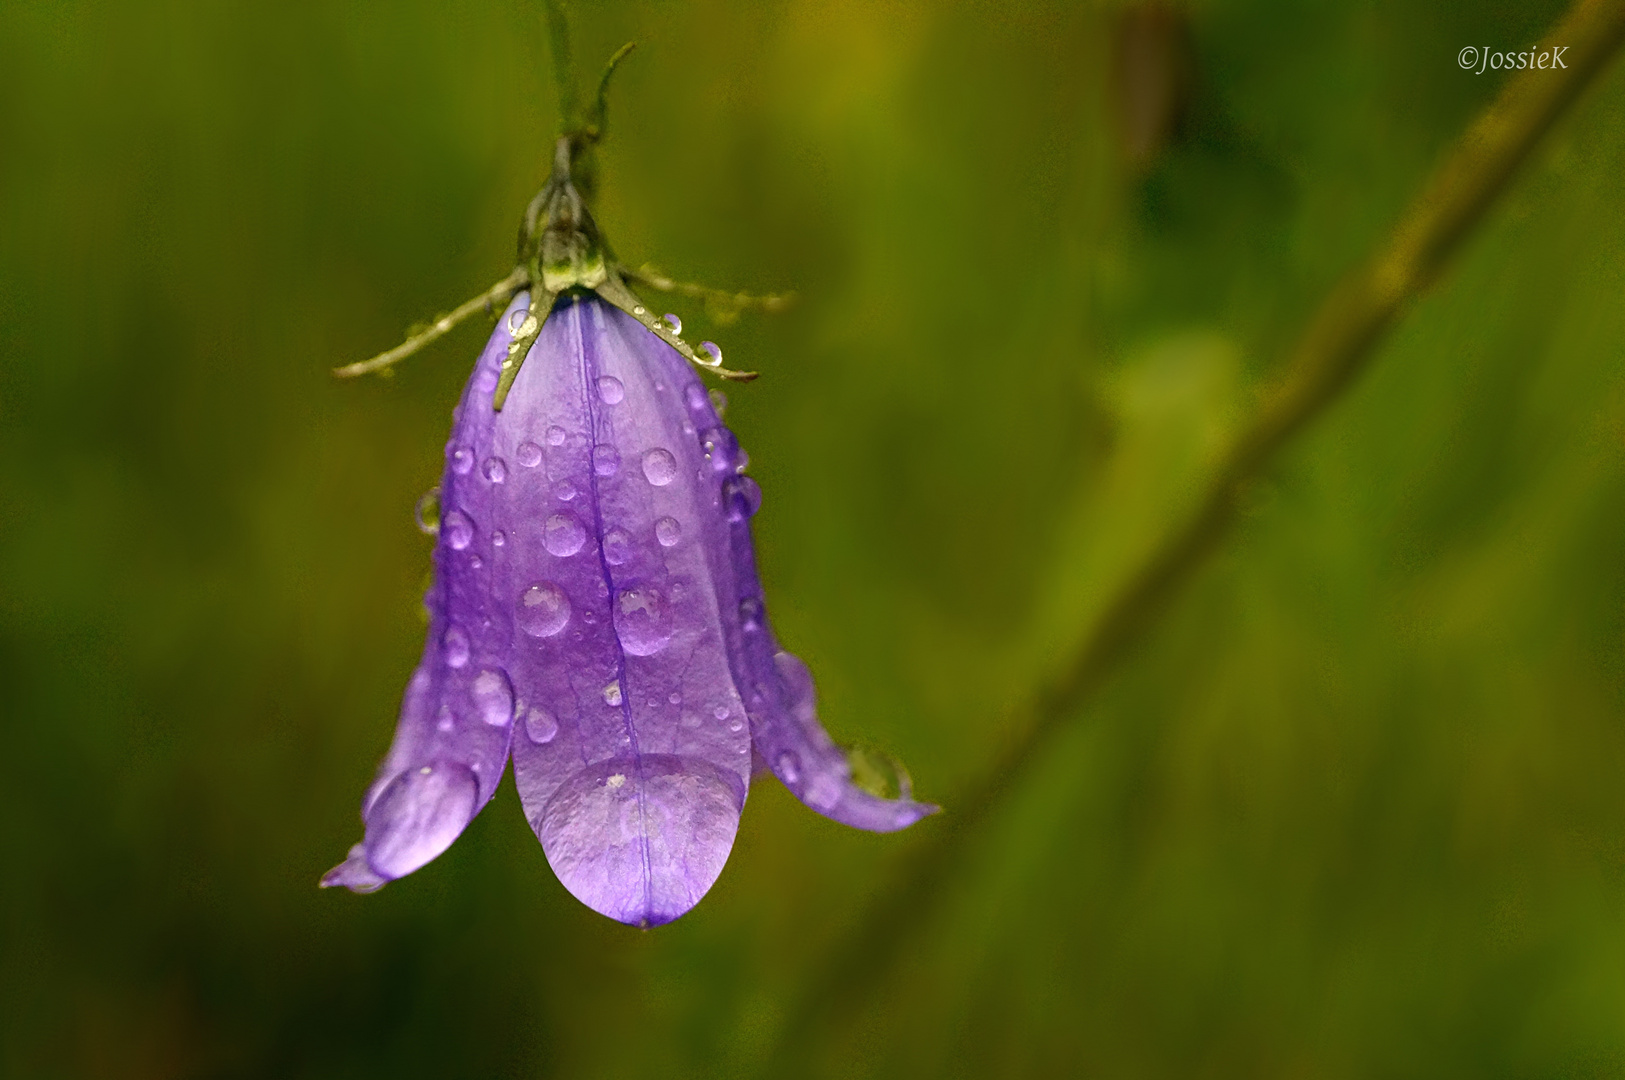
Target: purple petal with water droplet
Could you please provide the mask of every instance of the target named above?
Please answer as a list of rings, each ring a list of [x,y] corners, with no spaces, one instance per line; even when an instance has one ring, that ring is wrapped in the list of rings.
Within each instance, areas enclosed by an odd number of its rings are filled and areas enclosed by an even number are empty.
[[[493,591],[494,558],[506,548],[492,543],[507,485],[492,484],[477,470],[461,468],[462,457],[449,456],[439,494],[444,519],[455,513],[468,522],[468,531],[441,528],[434,554],[434,581],[424,600],[431,619],[423,658],[407,688],[394,739],[363,802],[364,838],[321,882],[367,892],[421,867],[444,851],[495,792],[508,757],[513,715],[513,687],[505,665],[511,651],[512,614],[500,608]],[[509,340],[504,317],[482,353],[456,411],[450,444],[483,461],[493,456],[494,426],[489,393]]]
[[[323,882],[367,891],[419,867],[443,851],[491,796],[510,750],[524,810],[560,880],[580,900],[605,915],[636,926],[665,923],[691,909],[716,881],[730,853],[754,766],[768,765],[809,806],[839,821],[877,831],[901,828],[936,809],[907,799],[883,800],[854,785],[846,758],[818,724],[807,669],[778,646],[763,609],[748,525],[762,495],[738,470],[745,460],[689,364],[639,323],[596,298],[562,300],[544,323],[500,413],[492,410],[493,379],[509,341],[508,318],[500,319],[457,407],[441,498],[444,522],[466,518],[467,528],[440,529],[428,645],[407,693],[394,743],[363,806],[367,836]],[[519,468],[468,470],[472,460],[518,463]],[[521,292],[508,314],[529,301]]]
[[[558,306],[526,360],[497,421],[495,454],[527,438],[542,444],[543,460],[536,469],[510,475],[497,522],[510,538],[497,557],[497,575],[518,595],[539,579],[566,591],[573,613],[569,626],[547,638],[516,640],[507,668],[521,701],[547,710],[557,730],[547,741],[514,740],[515,779],[527,814],[559,879],[583,902],[611,918],[637,925],[663,924],[690,909],[714,883],[731,849],[750,776],[749,733],[716,721],[709,711],[723,701],[741,714],[716,593],[732,579],[716,545],[725,539],[714,489],[695,481],[705,462],[697,438],[684,432],[683,392],[694,378],[681,357],[629,317],[594,298]],[[547,543],[545,522],[567,509],[555,496],[561,479],[578,494],[567,505],[587,534],[581,547]],[[714,543],[667,546],[660,544],[655,525],[667,517],[679,522],[687,535],[711,533]],[[641,463],[668,455],[676,466],[665,484],[652,484]],[[568,433],[561,444],[537,436],[552,427]],[[611,404],[600,391],[608,379],[617,388]]]

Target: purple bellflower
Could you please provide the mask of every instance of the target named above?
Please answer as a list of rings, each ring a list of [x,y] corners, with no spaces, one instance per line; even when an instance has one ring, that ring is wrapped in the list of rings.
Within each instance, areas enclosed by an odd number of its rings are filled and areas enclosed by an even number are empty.
[[[749,524],[762,499],[742,452],[694,370],[696,364],[730,378],[714,345],[689,348],[675,316],[653,317],[625,283],[667,284],[615,264],[571,178],[602,130],[602,86],[594,121],[558,140],[551,178],[526,212],[515,273],[407,344],[341,374],[385,367],[474,311],[509,299],[455,409],[442,480],[427,644],[406,690],[394,741],[362,803],[365,837],[321,882],[366,893],[417,869],[444,852],[494,794],[509,757],[524,810],[556,875],[573,896],[608,917],[640,927],[667,923],[691,909],[713,885],[729,855],[752,776],[770,770],[804,805],[839,822],[880,833],[905,828],[937,808],[914,801],[899,768],[894,799],[872,791],[817,720],[813,680],[801,661],[781,648],[766,617]]]

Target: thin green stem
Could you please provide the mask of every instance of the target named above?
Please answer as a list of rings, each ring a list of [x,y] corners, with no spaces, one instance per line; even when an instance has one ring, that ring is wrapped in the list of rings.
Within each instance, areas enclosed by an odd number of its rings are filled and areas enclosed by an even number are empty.
[[[1539,140],[1612,58],[1625,38],[1625,0],[1579,0],[1548,38],[1545,47],[1568,46],[1566,70],[1529,70],[1510,79],[1497,99],[1465,130],[1387,240],[1328,294],[1298,341],[1282,378],[1223,460],[1193,515],[1173,525],[1146,561],[1124,581],[1070,662],[1010,717],[1015,735],[997,764],[958,799],[948,800],[935,833],[916,848],[898,883],[835,949],[790,1017],[764,1072],[775,1076],[805,1070],[821,1033],[861,1006],[863,988],[888,971],[913,933],[930,923],[929,912],[949,871],[965,853],[969,837],[1019,784],[1054,741],[1226,539],[1245,485],[1263,471],[1286,442],[1324,412],[1375,356],[1386,334],[1477,226]]]
[[[552,64],[559,106],[561,130],[566,131],[574,130],[580,120],[577,81],[568,17],[560,0],[546,0],[546,8]]]

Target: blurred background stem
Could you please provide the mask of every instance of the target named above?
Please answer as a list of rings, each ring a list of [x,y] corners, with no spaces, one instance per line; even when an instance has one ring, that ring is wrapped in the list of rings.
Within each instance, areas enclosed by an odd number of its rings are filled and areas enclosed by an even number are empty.
[[[946,800],[932,837],[918,848],[892,888],[829,955],[830,960],[790,1019],[763,1074],[782,1075],[811,1061],[807,1049],[826,1026],[842,1021],[863,1003],[862,987],[881,978],[914,932],[925,926],[946,874],[965,853],[970,836],[1015,789],[1131,649],[1143,640],[1162,612],[1224,542],[1247,486],[1267,470],[1276,451],[1326,410],[1376,356],[1387,333],[1438,275],[1487,213],[1541,138],[1612,59],[1625,36],[1625,4],[1616,0],[1579,0],[1543,41],[1536,52],[1566,46],[1562,70],[1527,70],[1510,78],[1496,100],[1459,136],[1390,235],[1325,297],[1292,351],[1282,379],[1262,396],[1256,412],[1216,470],[1194,514],[1172,525],[1163,540],[1115,594],[1068,666],[1017,710],[1006,727],[1015,734],[1005,755],[969,790]]]

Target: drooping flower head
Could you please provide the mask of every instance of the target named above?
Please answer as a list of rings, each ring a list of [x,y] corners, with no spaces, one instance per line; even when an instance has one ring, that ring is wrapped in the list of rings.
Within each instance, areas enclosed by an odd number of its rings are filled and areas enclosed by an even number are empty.
[[[588,906],[618,921],[645,926],[668,922],[692,908],[714,883],[730,851],[753,774],[770,770],[807,806],[842,823],[878,832],[904,828],[936,808],[912,800],[903,773],[895,799],[874,793],[854,779],[852,762],[819,725],[808,669],[778,644],[766,614],[749,528],[762,496],[694,365],[729,376],[714,345],[690,348],[675,317],[656,318],[630,290],[571,178],[573,165],[602,131],[602,88],[595,121],[559,139],[551,178],[526,213],[516,272],[464,309],[511,296],[455,408],[440,494],[428,641],[406,692],[394,741],[362,803],[365,837],[321,882],[367,892],[419,868],[446,849],[494,794],[509,757],[526,815],[561,883]]]

